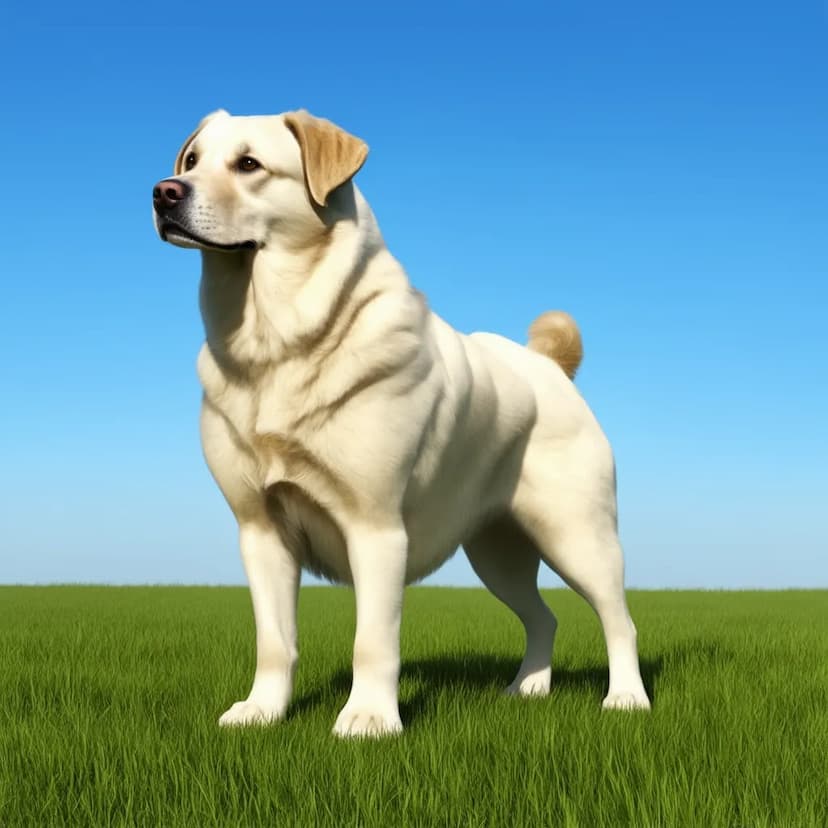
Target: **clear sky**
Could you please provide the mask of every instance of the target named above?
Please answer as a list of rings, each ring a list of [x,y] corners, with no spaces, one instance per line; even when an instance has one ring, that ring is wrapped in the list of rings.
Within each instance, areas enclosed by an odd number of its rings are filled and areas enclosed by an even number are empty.
[[[577,383],[615,445],[628,585],[644,587],[828,586],[828,28],[824,3],[547,2],[544,6],[420,4],[392,13],[386,4],[305,4],[309,11],[284,11],[279,4],[142,4],[142,12],[31,2],[4,11],[0,34],[3,182],[0,395],[0,582],[243,582],[234,522],[200,456],[195,358],[203,335],[197,305],[199,255],[160,243],[151,223],[151,186],[170,171],[179,144],[204,114],[221,106],[237,114],[273,113],[301,107],[336,121],[368,142],[372,152],[357,180],[378,218],[387,242],[437,312],[462,331],[493,330],[523,342],[528,324],[544,309],[566,308],[580,324],[587,354]],[[430,580],[437,583],[476,584],[461,553]]]

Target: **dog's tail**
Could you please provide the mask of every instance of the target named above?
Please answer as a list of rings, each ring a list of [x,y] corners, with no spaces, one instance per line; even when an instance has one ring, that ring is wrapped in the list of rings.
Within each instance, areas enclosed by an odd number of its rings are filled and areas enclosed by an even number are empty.
[[[570,315],[562,311],[549,311],[538,317],[530,326],[528,348],[556,361],[569,377],[573,379],[583,357],[582,340],[576,323]]]

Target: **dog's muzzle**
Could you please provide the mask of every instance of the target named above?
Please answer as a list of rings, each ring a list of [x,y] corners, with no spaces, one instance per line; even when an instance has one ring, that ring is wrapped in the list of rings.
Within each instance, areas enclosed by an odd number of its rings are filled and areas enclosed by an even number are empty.
[[[161,180],[153,189],[153,204],[156,215],[158,232],[163,240],[183,242],[185,246],[195,246],[226,251],[232,251],[246,249],[254,249],[258,246],[255,241],[251,240],[228,244],[211,241],[191,230],[187,215],[188,200],[193,191],[192,185],[175,178]]]

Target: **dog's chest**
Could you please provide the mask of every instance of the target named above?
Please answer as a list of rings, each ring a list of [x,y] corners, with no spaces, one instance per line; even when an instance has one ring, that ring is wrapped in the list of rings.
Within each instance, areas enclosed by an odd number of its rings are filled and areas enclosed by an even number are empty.
[[[234,377],[220,367],[205,343],[198,357],[198,374],[207,400],[225,419],[244,450],[255,458],[258,479],[256,483],[263,489],[281,481],[304,484],[317,475],[323,464],[316,461],[316,443],[318,439],[318,423],[309,422],[305,414],[309,403],[314,397],[319,378],[313,366],[297,361],[271,365],[250,372],[241,377]]]
[[[231,501],[260,500],[267,503],[270,516],[306,540],[297,546],[304,567],[331,580],[349,583],[351,579],[344,542],[327,508],[338,508],[352,500],[353,495],[343,482],[345,476],[333,468],[328,458],[323,457],[310,429],[297,422],[302,416],[302,388],[312,391],[307,372],[269,370],[259,375],[256,383],[231,381],[220,368],[206,345],[198,357],[198,372],[206,399],[228,427],[217,430],[221,444],[216,451],[214,430],[206,438],[212,442],[212,451],[205,450],[211,469]]]

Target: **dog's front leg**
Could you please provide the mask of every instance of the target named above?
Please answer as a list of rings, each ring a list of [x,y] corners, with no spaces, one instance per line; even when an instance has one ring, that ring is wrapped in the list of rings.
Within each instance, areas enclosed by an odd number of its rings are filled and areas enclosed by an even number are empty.
[[[240,544],[243,561],[249,583],[255,616],[257,655],[256,670],[252,688],[247,699],[234,704],[220,717],[219,724],[226,726],[264,723],[282,718],[286,711],[292,690],[293,676],[297,655],[296,613],[300,568],[296,558],[285,545],[277,530],[273,526],[263,523],[240,524]]]
[[[364,528],[348,533],[348,557],[355,588],[357,621],[353,660],[353,682],[349,699],[337,718],[333,731],[338,736],[378,736],[402,731],[398,702],[398,685],[400,664],[399,637],[407,554],[407,536],[403,528],[381,530]]]

